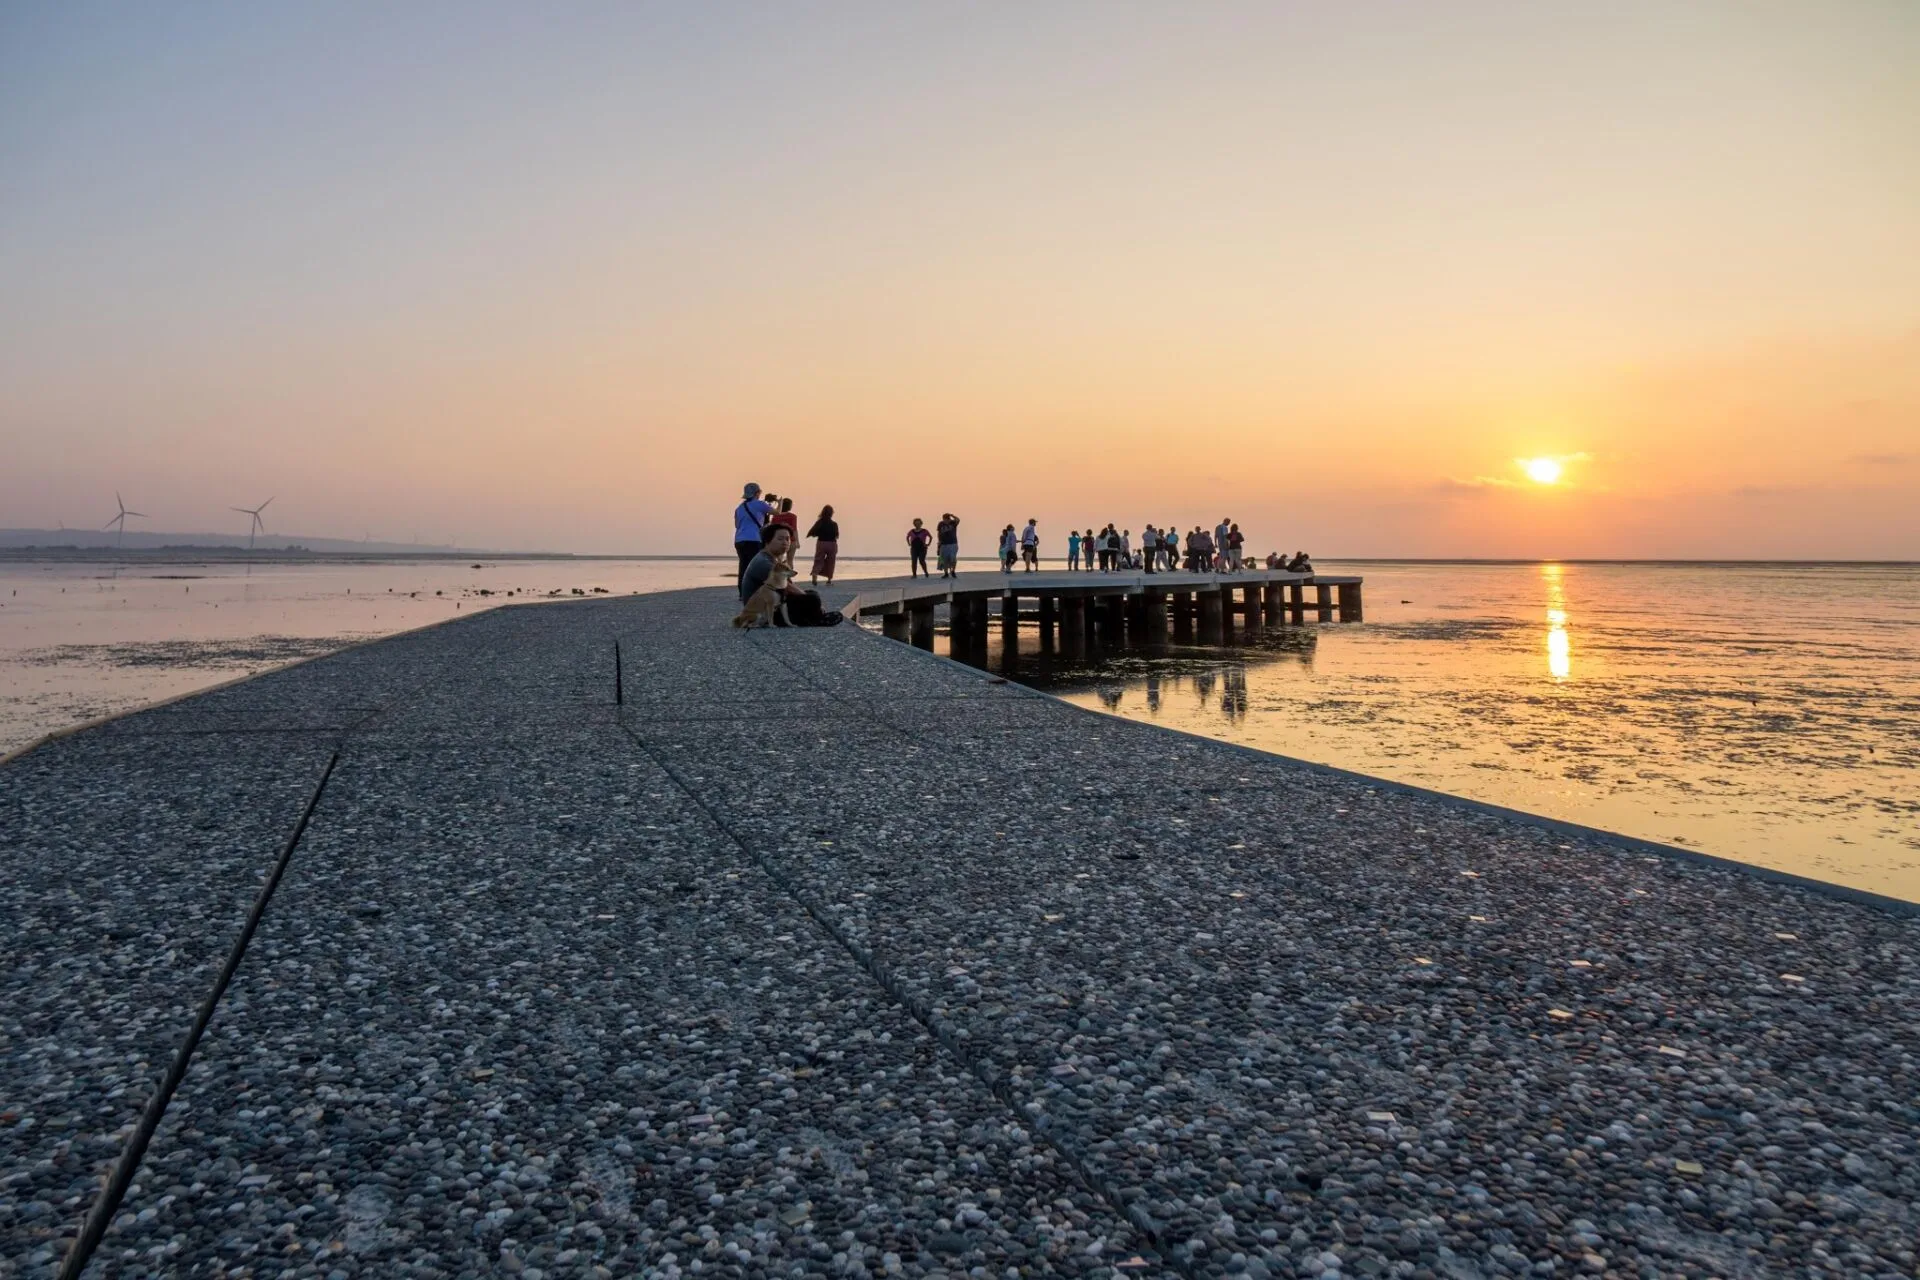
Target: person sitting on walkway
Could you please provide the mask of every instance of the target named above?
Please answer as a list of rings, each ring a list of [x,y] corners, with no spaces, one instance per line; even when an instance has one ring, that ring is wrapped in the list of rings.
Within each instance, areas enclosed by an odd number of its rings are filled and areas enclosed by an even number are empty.
[[[819,592],[795,586],[791,566],[794,553],[792,533],[784,524],[768,524],[762,550],[753,557],[739,579],[739,593],[742,609],[733,622],[736,627],[817,627],[838,625],[843,619],[841,612],[825,610]]]
[[[943,578],[954,578],[957,574],[957,529],[960,519],[952,513],[944,513],[937,525],[937,541],[938,563]]]
[[[1292,573],[1302,573],[1311,575],[1314,571],[1308,553],[1302,550],[1296,553],[1286,566],[1286,571]]]
[[[932,535],[924,526],[922,518],[915,517],[906,538],[910,553],[910,577],[931,576],[927,563],[928,548],[932,541]]]
[[[1038,570],[1038,552],[1039,536],[1037,530],[1037,519],[1031,517],[1021,534],[1021,554],[1025,571],[1032,572]]]
[[[738,584],[738,595],[744,610],[762,588],[767,586],[777,567],[784,568],[791,555],[791,533],[784,525],[768,524],[764,533],[761,550],[754,555],[742,571]],[[781,598],[776,606],[765,615],[773,625],[782,626],[788,625],[784,612],[785,598],[795,590],[789,586],[779,590]]]
[[[837,562],[837,547],[839,528],[833,517],[835,508],[827,504],[822,509],[819,517],[810,528],[807,535],[817,540],[811,574],[812,584],[817,587],[823,574],[831,586]]]
[[[739,572],[744,573],[751,560],[759,554],[764,544],[763,531],[772,513],[769,505],[760,499],[761,489],[757,483],[747,483],[743,489],[743,497],[734,514],[734,539],[739,565]]]

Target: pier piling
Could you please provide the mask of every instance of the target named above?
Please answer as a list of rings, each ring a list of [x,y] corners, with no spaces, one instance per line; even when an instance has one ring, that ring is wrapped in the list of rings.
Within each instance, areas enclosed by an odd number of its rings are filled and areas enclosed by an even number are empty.
[[[1218,643],[1224,638],[1225,620],[1224,590],[1218,586],[1196,592],[1199,609],[1199,635],[1202,643]]]

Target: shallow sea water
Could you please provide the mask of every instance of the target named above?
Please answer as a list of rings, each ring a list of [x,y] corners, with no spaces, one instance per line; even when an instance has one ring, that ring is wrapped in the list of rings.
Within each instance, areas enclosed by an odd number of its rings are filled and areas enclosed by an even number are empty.
[[[1171,646],[1057,663],[1038,654],[1038,635],[1024,632],[1014,677],[1088,707],[1250,746],[1920,901],[1920,566],[1332,564],[1321,569],[1365,576],[1366,622],[1267,627],[1223,649]],[[1006,667],[997,643],[989,661]]]

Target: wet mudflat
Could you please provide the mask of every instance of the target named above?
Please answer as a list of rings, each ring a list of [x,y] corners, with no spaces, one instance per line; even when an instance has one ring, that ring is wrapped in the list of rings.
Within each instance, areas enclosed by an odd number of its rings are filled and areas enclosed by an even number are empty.
[[[0,899],[14,936],[2,1014],[0,1261],[48,1275],[329,752],[342,765],[94,1268],[97,1274],[480,1275],[721,1274],[1624,1275],[1912,1275],[1920,1182],[1920,925],[1885,911],[1622,849],[1078,709],[856,630],[726,631],[726,592],[713,590],[497,611],[293,668],[51,743],[0,771]],[[614,639],[622,643],[625,706],[612,705]]]

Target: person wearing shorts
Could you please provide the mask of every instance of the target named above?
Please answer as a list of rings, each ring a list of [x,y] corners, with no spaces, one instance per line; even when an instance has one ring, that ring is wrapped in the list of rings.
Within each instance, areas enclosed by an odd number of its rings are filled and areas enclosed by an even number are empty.
[[[943,577],[951,578],[957,575],[957,528],[960,518],[950,513],[944,513],[937,525],[938,566]]]

